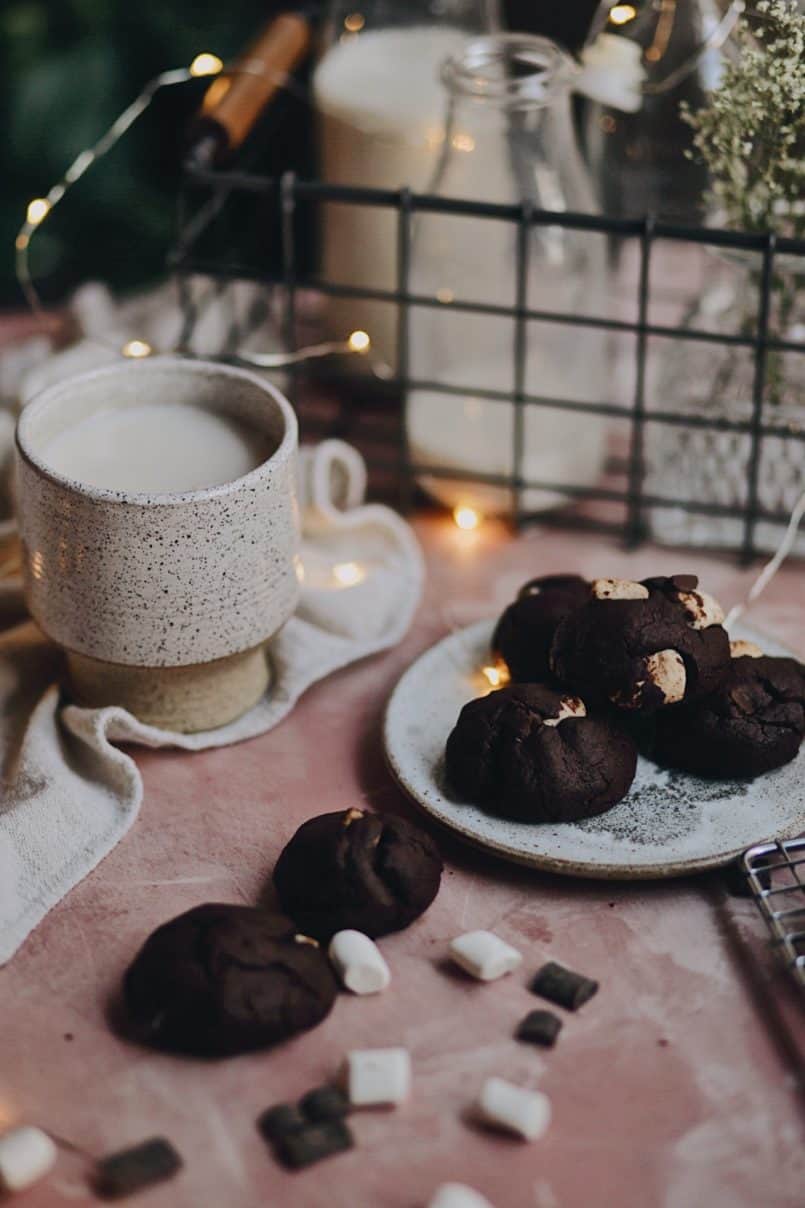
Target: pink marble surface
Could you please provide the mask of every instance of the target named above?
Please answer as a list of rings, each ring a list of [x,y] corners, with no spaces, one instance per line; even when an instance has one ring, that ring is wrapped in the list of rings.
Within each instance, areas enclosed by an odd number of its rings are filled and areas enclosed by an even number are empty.
[[[729,606],[753,577],[732,562],[646,549],[630,554],[594,538],[535,529],[513,541],[493,525],[463,536],[440,518],[416,522],[429,559],[428,591],[414,628],[401,647],[319,684],[280,728],[240,747],[200,754],[138,753],[146,790],[141,816],[130,835],[40,926],[0,976],[0,1115],[36,1121],[96,1154],[160,1133],[174,1140],[187,1165],[175,1181],[134,1201],[155,1208],[257,1208],[268,1204],[317,1208],[418,1208],[441,1181],[459,1178],[482,1190],[498,1208],[573,1208],[592,1205],[676,1208],[798,1206],[804,1201],[805,1153],[801,1100],[805,1032],[800,1002],[767,960],[763,931],[751,903],[724,897],[719,876],[637,886],[554,878],[503,865],[444,838],[446,871],[440,895],[428,914],[407,931],[381,941],[395,978],[389,992],[369,1001],[342,997],[322,1027],[274,1051],[217,1063],[180,1060],[126,1046],[105,1026],[104,1005],[128,961],[152,927],[203,900],[255,901],[281,847],[301,821],[312,814],[367,802],[378,809],[411,811],[384,769],[379,727],[383,705],[400,672],[444,632],[496,612],[526,576],[555,569],[636,577],[664,571],[698,571]],[[409,1046],[414,1064],[414,1095],[403,1108],[354,1116],[357,1149],[297,1175],[280,1171],[256,1134],[253,1120],[267,1104],[298,1095],[332,1074],[345,1049],[394,1044]],[[544,1054],[513,1041],[512,1028],[537,1001],[524,988],[528,974],[547,958],[556,958],[602,981],[599,996],[566,1023],[556,1050]],[[545,1139],[529,1145],[478,1131],[465,1117],[484,1077],[493,1073],[546,1090],[553,1102],[554,1121]],[[443,967],[448,939],[474,926],[491,928],[525,952],[524,969],[500,983],[477,985]],[[752,613],[752,621],[805,652],[803,569],[793,565],[782,573]],[[63,1153],[52,1176],[19,1200],[30,1208],[90,1204],[80,1157]]]

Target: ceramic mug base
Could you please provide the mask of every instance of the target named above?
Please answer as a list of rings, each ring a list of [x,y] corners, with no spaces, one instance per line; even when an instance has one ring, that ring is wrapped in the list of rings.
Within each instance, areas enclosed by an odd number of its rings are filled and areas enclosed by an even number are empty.
[[[232,722],[252,708],[268,689],[271,678],[270,664],[265,644],[250,650],[206,663],[168,668],[146,668],[105,662],[71,652],[67,653],[69,691],[75,704],[94,708],[117,706],[124,708],[145,724],[180,733],[194,733],[218,728]]]

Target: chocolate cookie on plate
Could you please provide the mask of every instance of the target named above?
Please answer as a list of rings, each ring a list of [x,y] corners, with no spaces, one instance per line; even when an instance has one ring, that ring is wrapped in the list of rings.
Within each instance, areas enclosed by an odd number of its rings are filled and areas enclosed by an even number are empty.
[[[203,1056],[223,1056],[261,1048],[316,1025],[330,1012],[339,988],[326,954],[286,917],[243,905],[203,904],[175,918],[153,931],[124,976],[123,996],[132,1035],[144,1043],[167,1050]]]
[[[274,883],[283,909],[295,919],[301,929],[321,940],[329,940],[338,930],[355,929],[375,938],[406,927],[427,909],[438,892],[443,864],[436,845],[428,834],[403,818],[351,809],[315,817],[302,825],[282,851],[274,871]]]
[[[493,655],[502,658],[515,682],[544,682],[550,679],[549,656],[552,641],[558,625],[564,618],[587,602],[590,594],[590,583],[576,575],[551,575],[531,580],[520,589],[517,599],[504,610],[494,632],[491,645]]]
[[[730,663],[729,639],[722,625],[724,611],[711,596],[699,591],[696,576],[679,575],[668,578],[652,578],[639,582],[603,578],[592,582],[589,602],[562,621],[553,639],[550,660],[552,670],[559,682],[594,705],[612,704],[621,709],[650,715],[665,706],[700,698],[715,690],[724,678]]]
[[[723,778],[751,778],[787,763],[796,757],[805,731],[805,667],[794,659],[764,656],[752,643],[736,642],[733,646],[734,655],[725,681],[712,695],[691,705],[664,711],[657,719],[654,754],[658,762],[703,776]]]
[[[482,805],[494,814],[526,822],[570,822],[602,813],[625,797],[636,771],[636,750],[632,740],[604,719],[587,716],[583,701],[537,684],[519,684],[500,689],[465,705],[446,744],[446,770],[452,786],[464,799]]]

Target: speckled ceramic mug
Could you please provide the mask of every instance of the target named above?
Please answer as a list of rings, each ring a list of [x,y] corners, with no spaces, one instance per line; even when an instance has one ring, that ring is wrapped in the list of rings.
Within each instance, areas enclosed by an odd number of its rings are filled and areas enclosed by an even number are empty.
[[[91,706],[122,705],[148,724],[189,733],[221,726],[249,709],[267,689],[270,670],[264,644],[294,612],[299,593],[298,566],[299,529],[296,496],[297,422],[290,404],[273,386],[251,372],[214,363],[162,357],[99,369],[51,386],[26,406],[18,423],[16,443],[17,502],[29,610],[46,634],[66,651],[73,698]],[[266,458],[242,476],[218,485],[174,493],[149,493],[88,485],[52,468],[44,455],[70,426],[111,409],[133,407],[144,398],[150,404],[184,404],[210,412],[259,436]]]

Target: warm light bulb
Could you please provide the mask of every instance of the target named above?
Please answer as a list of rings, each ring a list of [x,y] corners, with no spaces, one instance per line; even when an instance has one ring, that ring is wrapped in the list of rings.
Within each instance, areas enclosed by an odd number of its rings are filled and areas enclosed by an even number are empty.
[[[195,57],[190,66],[189,70],[191,75],[195,77],[200,77],[218,74],[223,68],[224,64],[220,57],[212,53],[206,52],[202,52]]]
[[[457,133],[451,139],[453,148],[461,152],[469,153],[475,149],[475,140],[471,135],[464,133]]]
[[[348,340],[348,344],[350,351],[362,354],[368,352],[371,345],[369,334],[362,330],[357,330],[352,332]]]
[[[51,205],[49,201],[45,198],[35,198],[29,202],[26,214],[27,221],[30,225],[35,226],[41,223],[50,211]]]
[[[338,564],[333,567],[333,578],[342,586],[348,587],[356,585],[365,579],[365,570],[361,565],[355,562],[347,562]]]
[[[484,666],[481,670],[482,674],[493,689],[501,687],[510,682],[510,675],[507,666],[500,660],[495,666]]]
[[[609,13],[609,19],[612,24],[620,26],[625,24],[634,19],[637,15],[637,11],[635,7],[630,4],[616,4],[611,9]]]
[[[152,352],[152,348],[147,342],[137,339],[133,339],[126,343],[121,350],[124,356],[134,359],[141,359],[149,356]]]
[[[459,529],[466,531],[471,531],[476,529],[480,525],[482,517],[478,511],[467,505],[458,505],[453,512],[453,518],[456,525]]]
[[[344,26],[347,31],[351,33],[357,33],[365,26],[365,18],[363,14],[359,12],[353,12],[346,17],[344,21]]]

